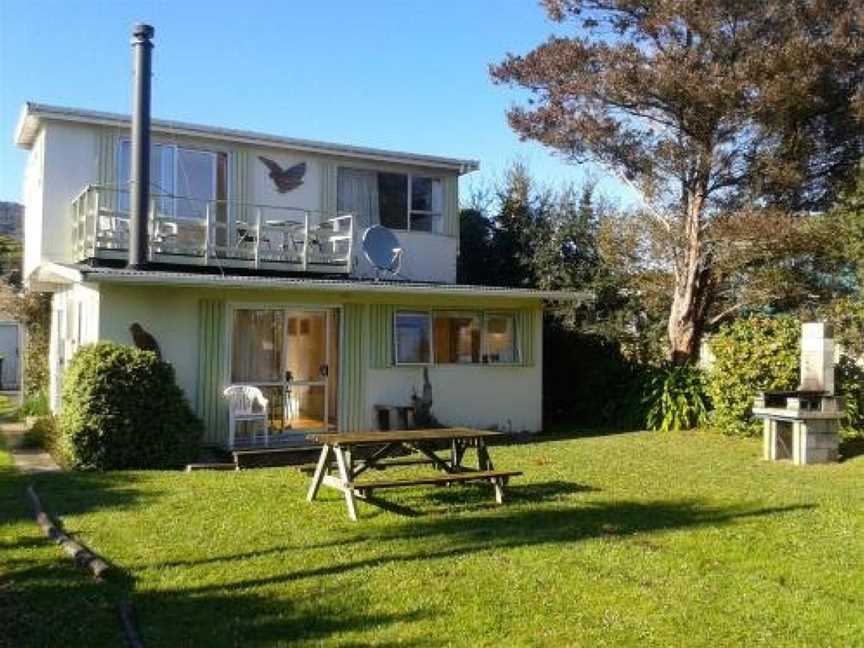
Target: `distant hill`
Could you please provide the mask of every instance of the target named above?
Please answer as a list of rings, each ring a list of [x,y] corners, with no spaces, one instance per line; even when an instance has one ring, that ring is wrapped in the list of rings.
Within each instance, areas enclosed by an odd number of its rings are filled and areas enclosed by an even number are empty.
[[[6,235],[21,241],[23,240],[23,226],[24,206],[17,203],[0,201],[0,235]]]

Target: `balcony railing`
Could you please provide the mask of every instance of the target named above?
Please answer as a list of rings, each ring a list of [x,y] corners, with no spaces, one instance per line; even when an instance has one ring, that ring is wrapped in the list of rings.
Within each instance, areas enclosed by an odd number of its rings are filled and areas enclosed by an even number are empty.
[[[349,214],[333,216],[307,209],[247,204],[230,201],[207,201],[171,195],[152,195],[148,223],[150,261],[172,264],[303,272],[346,273],[351,272],[355,219]],[[108,259],[125,259],[128,253],[129,239],[128,191],[110,187],[88,184],[72,202],[73,240],[77,260]]]

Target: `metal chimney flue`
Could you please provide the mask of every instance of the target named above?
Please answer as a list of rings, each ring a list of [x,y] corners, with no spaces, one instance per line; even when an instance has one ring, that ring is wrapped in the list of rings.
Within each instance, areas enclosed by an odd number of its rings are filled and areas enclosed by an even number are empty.
[[[145,24],[135,24],[132,29],[133,79],[131,137],[130,207],[128,267],[142,269],[148,266],[148,218],[150,198],[150,155],[152,42],[155,31],[152,26]]]

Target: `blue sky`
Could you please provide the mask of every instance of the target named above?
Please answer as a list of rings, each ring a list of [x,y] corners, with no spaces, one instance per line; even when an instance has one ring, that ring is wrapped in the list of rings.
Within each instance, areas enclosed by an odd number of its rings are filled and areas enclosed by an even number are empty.
[[[510,52],[526,52],[560,27],[546,20],[541,7],[529,0],[451,0],[431,2],[387,0],[317,2],[286,0],[266,2],[164,0],[155,2],[19,0],[0,0],[0,200],[20,200],[24,153],[11,143],[18,112],[26,100],[125,113],[129,111],[130,69],[129,31],[134,22],[145,21],[156,26],[152,112],[158,117],[314,139],[476,159],[481,161],[481,171],[467,178],[466,188],[490,183],[515,159],[526,161],[540,180],[553,183],[582,177],[584,169],[568,164],[537,144],[520,142],[506,124],[505,109],[519,97],[516,91],[490,83],[487,66]],[[604,193],[624,196],[615,180],[602,180]]]

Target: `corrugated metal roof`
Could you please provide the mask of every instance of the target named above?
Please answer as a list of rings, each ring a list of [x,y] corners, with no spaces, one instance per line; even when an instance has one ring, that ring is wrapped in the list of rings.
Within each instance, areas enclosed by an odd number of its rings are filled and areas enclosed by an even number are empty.
[[[233,141],[249,144],[367,159],[446,169],[462,174],[477,170],[480,162],[474,160],[460,159],[310,140],[294,138],[256,132],[168,120],[152,119],[152,131],[158,132]],[[129,127],[130,116],[122,114],[27,102],[22,109],[14,136],[16,146],[30,147],[39,129],[39,119],[48,119],[125,127]]]
[[[66,269],[65,278],[72,278],[68,271],[80,275],[80,280],[100,283],[123,283],[149,285],[173,285],[186,286],[263,288],[297,290],[317,290],[341,292],[396,293],[439,295],[461,295],[588,302],[593,300],[592,293],[581,291],[558,291],[458,284],[428,283],[396,281],[378,281],[371,279],[335,279],[315,277],[282,277],[251,275],[209,274],[161,270],[139,270],[81,265],[65,265],[56,264],[57,268]],[[51,268],[46,266],[46,272],[51,275]]]

